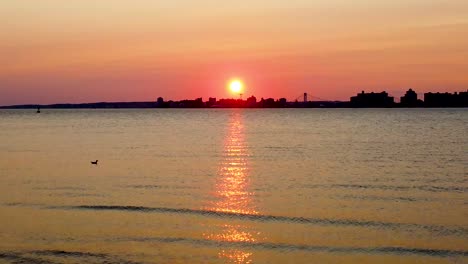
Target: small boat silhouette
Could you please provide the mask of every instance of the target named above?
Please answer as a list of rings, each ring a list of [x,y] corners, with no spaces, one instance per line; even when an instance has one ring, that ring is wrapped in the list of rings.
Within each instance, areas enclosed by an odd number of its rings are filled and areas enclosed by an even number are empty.
[[[98,164],[98,160],[94,161],[91,161],[91,164],[96,165]]]

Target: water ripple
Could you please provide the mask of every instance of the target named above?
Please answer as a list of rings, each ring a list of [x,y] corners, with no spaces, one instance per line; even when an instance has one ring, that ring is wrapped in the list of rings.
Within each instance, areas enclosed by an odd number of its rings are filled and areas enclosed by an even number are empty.
[[[120,239],[119,241],[153,242],[170,243],[188,243],[196,245],[201,245],[213,247],[228,246],[241,248],[245,248],[261,250],[297,251],[321,252],[334,253],[359,254],[382,254],[405,255],[419,255],[437,257],[468,257],[468,251],[460,250],[437,249],[425,248],[393,247],[373,247],[369,248],[363,247],[339,247],[323,246],[301,245],[278,243],[256,242],[234,241],[221,241],[202,239],[198,239],[175,237],[151,237],[149,238],[134,238]]]
[[[303,185],[304,188],[333,188],[356,189],[375,189],[384,190],[401,191],[420,190],[418,191],[434,192],[438,193],[443,192],[464,193],[468,193],[468,187],[456,186],[444,186],[422,185],[410,186],[390,185],[354,184],[311,184],[307,185]]]
[[[119,258],[118,257],[106,254],[75,251],[51,250],[37,250],[35,251],[25,251],[17,252],[19,251],[0,252],[0,260],[4,260],[11,261],[15,263],[47,264],[64,263],[64,258],[70,258],[79,260],[83,263],[106,263],[110,264],[114,263],[131,264],[137,264],[138,262],[131,261]],[[55,260],[47,259],[42,259],[45,258],[52,258]]]
[[[76,206],[63,206],[47,207],[51,209],[89,210],[125,211],[149,213],[153,212],[160,213],[187,214],[201,215],[210,217],[233,218],[244,220],[267,222],[269,221],[288,222],[306,224],[331,225],[367,227],[398,229],[410,229],[415,228],[422,229],[441,235],[457,235],[464,236],[468,235],[468,229],[460,226],[450,226],[450,227],[434,225],[425,225],[410,223],[398,223],[374,221],[363,221],[347,219],[337,219],[315,218],[298,217],[255,214],[249,214],[228,212],[224,212],[208,210],[201,210],[182,208],[150,207],[136,206],[102,205],[80,205]]]

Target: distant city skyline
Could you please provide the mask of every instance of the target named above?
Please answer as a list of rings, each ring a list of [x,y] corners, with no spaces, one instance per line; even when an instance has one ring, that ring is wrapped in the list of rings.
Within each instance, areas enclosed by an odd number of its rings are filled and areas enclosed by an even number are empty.
[[[361,91],[386,91],[398,100],[410,88],[421,94],[428,92],[460,92],[468,88],[468,15],[468,2],[463,0],[356,1],[256,0],[220,4],[212,0],[176,0],[169,2],[142,0],[127,1],[55,0],[30,1],[19,0],[0,2],[0,105],[71,103],[109,101],[151,101],[161,96],[167,99],[178,100],[202,97],[237,98],[227,87],[230,79],[239,78],[245,85],[243,93],[245,98],[250,96],[294,99],[306,91],[311,96],[332,100],[347,100]]]
[[[397,102],[394,97],[389,95],[386,91],[377,92],[373,91],[369,92],[362,91],[356,95],[351,97],[349,101],[344,101],[328,100],[320,98],[310,98],[308,93],[303,93],[300,98],[289,100],[286,98],[277,98],[267,97],[258,99],[253,95],[245,99],[243,98],[241,93],[237,99],[231,98],[223,98],[209,97],[207,101],[200,97],[192,99],[176,100],[165,100],[162,96],[153,101],[145,101],[99,102],[87,103],[83,102],[77,103],[39,104],[31,104],[0,106],[0,109],[26,109],[37,108],[37,113],[40,113],[40,108],[45,108],[68,109],[72,108],[83,109],[90,108],[95,109],[102,108],[106,109],[119,108],[400,108],[427,107],[431,108],[436,107],[468,107],[468,90],[454,93],[443,92],[431,93],[424,93],[423,98],[419,97],[417,92],[410,88]],[[234,92],[242,92],[243,83],[238,79],[231,81],[230,87]]]

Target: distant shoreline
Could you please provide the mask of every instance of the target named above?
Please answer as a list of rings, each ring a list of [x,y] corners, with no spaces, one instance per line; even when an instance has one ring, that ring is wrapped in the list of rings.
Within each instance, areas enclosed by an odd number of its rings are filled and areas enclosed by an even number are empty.
[[[303,93],[303,101],[296,100],[292,102],[288,102],[286,98],[278,98],[280,99],[269,98],[258,100],[255,96],[251,96],[243,101],[241,93],[239,99],[217,99],[213,97],[209,97],[208,101],[204,101],[201,97],[193,100],[165,101],[162,97],[158,97],[156,101],[136,102],[105,102],[83,103],[65,103],[41,105],[37,104],[28,104],[4,106],[0,106],[0,109],[31,109],[38,108],[38,113],[40,108],[47,109],[126,109],[135,108],[139,109],[144,108],[447,108],[451,107],[458,108],[464,108],[468,107],[468,91],[451,94],[452,93],[424,93],[424,101],[419,99],[417,93],[410,88],[398,103],[385,91],[377,93],[372,92],[368,93],[363,91],[355,96],[352,96],[349,101],[335,101],[317,98],[320,101],[309,101],[308,93]]]
[[[188,105],[184,106],[178,105],[174,107],[166,105],[162,106],[155,102],[108,102],[86,103],[80,103],[74,104],[66,103],[41,105],[35,104],[12,105],[6,106],[0,106],[0,109],[38,109],[36,108],[45,109],[156,109],[171,108],[179,109],[188,108],[192,109],[194,108],[199,109],[246,108],[258,109],[259,108],[468,108],[465,106],[423,106],[425,105],[408,107],[397,103],[391,106],[354,106],[348,101],[323,102],[315,101],[311,101],[306,103],[302,102],[289,102],[285,105],[255,106],[241,106],[237,105],[233,106],[224,106],[220,105],[214,106],[192,106]]]

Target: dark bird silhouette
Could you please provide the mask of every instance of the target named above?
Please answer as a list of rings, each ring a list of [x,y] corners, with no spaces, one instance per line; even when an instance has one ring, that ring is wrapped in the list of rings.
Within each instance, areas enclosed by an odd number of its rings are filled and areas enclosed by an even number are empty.
[[[91,164],[96,165],[98,164],[98,160],[94,161],[91,161]]]

